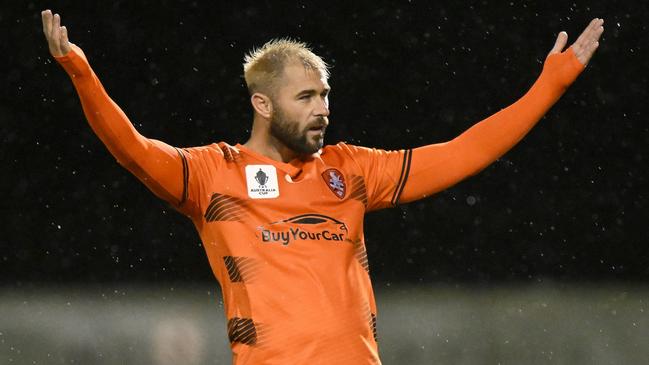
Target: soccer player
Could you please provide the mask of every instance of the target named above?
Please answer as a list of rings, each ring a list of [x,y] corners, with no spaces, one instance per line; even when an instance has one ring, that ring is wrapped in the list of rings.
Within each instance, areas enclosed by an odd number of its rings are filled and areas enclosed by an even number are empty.
[[[52,55],[71,77],[89,124],[114,157],[157,195],[191,218],[201,238],[212,269],[222,289],[234,364],[379,364],[376,337],[376,307],[370,280],[363,234],[363,215],[368,212],[428,197],[481,170],[514,146],[541,118],[582,71],[594,53],[603,30],[603,20],[594,18],[572,46],[566,49],[567,34],[561,31],[546,59],[541,74],[528,92],[513,104],[478,123],[449,142],[395,151],[378,150],[341,143],[325,146],[323,142],[329,115],[327,64],[303,44],[289,40],[273,40],[245,56],[244,73],[254,114],[250,139],[244,144],[231,145],[221,142],[199,147],[177,148],[139,134],[119,107],[110,99],[80,48],[69,42],[66,28],[60,24],[60,16],[48,10],[42,12],[43,29]]]

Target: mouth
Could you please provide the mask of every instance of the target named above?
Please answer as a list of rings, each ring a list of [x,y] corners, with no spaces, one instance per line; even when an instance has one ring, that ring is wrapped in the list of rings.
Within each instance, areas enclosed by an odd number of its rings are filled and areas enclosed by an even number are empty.
[[[311,124],[306,128],[305,134],[312,136],[312,138],[320,139],[320,140],[324,138],[324,135],[329,123],[326,118],[318,118],[313,120]]]
[[[308,128],[308,130],[309,132],[313,132],[324,133],[324,132],[326,129],[326,125],[318,125]]]

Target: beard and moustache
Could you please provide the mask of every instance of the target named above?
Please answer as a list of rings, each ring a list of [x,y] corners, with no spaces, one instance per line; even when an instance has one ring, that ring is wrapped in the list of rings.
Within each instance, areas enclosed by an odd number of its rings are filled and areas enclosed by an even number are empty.
[[[273,111],[270,123],[270,134],[290,149],[300,154],[310,155],[318,151],[323,147],[324,139],[324,132],[327,123],[324,117],[320,117],[308,124],[300,131],[298,122],[290,120],[287,118],[281,108],[277,107]],[[322,135],[318,134],[312,138],[308,137],[308,132],[315,127],[323,127]]]

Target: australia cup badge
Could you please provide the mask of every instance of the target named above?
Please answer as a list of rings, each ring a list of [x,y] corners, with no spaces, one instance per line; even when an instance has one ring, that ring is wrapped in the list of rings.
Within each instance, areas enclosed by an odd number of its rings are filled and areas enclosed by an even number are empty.
[[[270,199],[279,197],[279,188],[276,169],[273,165],[247,165],[245,168],[247,188],[248,190],[248,196],[253,199]]]

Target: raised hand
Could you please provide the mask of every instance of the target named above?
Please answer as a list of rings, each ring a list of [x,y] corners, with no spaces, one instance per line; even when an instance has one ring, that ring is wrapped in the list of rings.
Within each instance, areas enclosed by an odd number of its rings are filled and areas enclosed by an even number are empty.
[[[54,14],[53,16],[51,10],[45,10],[41,12],[43,29],[49,48],[51,55],[57,57],[63,56],[69,52],[71,48],[66,27],[60,25],[60,14]]]
[[[592,57],[599,45],[599,39],[604,30],[603,26],[604,20],[599,18],[594,18],[577,39],[571,46],[578,60],[585,66]],[[560,32],[552,49],[547,56],[562,52],[567,42],[568,37],[567,32]]]

